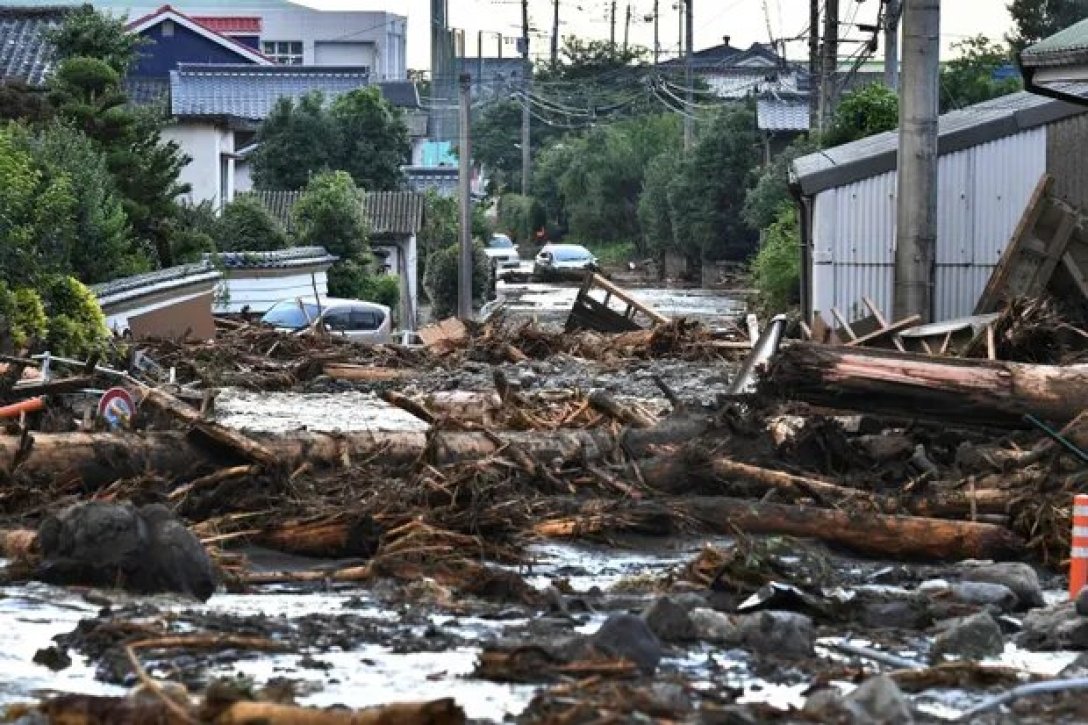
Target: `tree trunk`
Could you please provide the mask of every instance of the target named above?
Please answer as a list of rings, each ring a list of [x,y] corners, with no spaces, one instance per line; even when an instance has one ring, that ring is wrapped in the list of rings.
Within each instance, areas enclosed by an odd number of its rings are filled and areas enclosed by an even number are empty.
[[[863,350],[799,343],[782,348],[774,359],[763,387],[765,392],[826,407],[952,423],[996,427],[1027,427],[1022,417],[1029,413],[1059,426],[1071,420],[1088,407],[1088,365],[1052,366],[946,358],[938,359],[922,355],[870,349]]]

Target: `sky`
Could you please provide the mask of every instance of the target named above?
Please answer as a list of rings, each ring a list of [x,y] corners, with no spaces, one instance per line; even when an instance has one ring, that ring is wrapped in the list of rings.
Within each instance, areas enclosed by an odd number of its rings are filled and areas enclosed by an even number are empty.
[[[778,38],[799,36],[807,32],[809,0],[694,0],[695,49],[721,44],[724,35],[729,35],[733,46],[747,47],[753,42],[768,42],[769,30]],[[466,30],[467,54],[475,56],[478,31],[485,31],[485,57],[497,54],[497,32],[512,38],[520,34],[521,0],[449,0],[450,26]],[[952,43],[979,33],[1001,40],[1012,24],[1003,0],[943,0],[941,20],[942,57],[953,57]],[[408,59],[410,69],[429,68],[429,24],[430,0],[295,0],[311,6],[339,10],[385,10],[409,17]],[[610,0],[560,0],[560,34],[608,40],[610,31],[609,16]],[[626,6],[631,5],[632,15],[629,42],[651,48],[653,41],[652,13],[655,0],[617,0],[617,42],[622,42]],[[530,38],[533,54],[548,52],[554,0],[529,0],[530,26],[542,35]],[[678,45],[678,17],[674,0],[659,0],[661,45],[664,52],[676,52]],[[880,0],[840,0],[840,18],[842,22],[871,23],[875,19]],[[808,53],[805,41],[796,41],[786,46],[789,57],[802,58]],[[839,34],[849,38],[861,38],[869,35],[855,28],[843,27]],[[842,44],[842,55],[848,55],[859,46],[855,43]],[[503,56],[517,53],[512,41],[505,46]]]

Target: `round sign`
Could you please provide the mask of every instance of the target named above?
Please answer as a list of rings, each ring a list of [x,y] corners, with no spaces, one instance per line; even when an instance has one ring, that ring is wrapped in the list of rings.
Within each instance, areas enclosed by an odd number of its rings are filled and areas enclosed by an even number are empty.
[[[108,390],[103,394],[98,404],[97,411],[98,417],[104,421],[110,430],[116,430],[129,427],[136,410],[136,406],[130,393],[124,388],[116,387]]]

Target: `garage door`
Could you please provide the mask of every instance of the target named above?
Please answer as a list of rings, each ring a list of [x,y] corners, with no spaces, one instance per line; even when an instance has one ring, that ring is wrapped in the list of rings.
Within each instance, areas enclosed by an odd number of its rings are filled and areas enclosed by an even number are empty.
[[[356,42],[316,42],[315,47],[315,65],[363,66],[373,68],[374,51],[372,43]]]

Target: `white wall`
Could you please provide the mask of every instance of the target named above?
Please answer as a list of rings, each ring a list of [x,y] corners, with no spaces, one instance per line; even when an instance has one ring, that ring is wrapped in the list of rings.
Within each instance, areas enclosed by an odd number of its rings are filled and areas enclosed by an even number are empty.
[[[217,127],[211,123],[185,121],[170,123],[162,132],[164,140],[177,142],[183,152],[192,159],[181,171],[180,182],[191,185],[191,191],[182,198],[194,203],[210,201],[218,208],[233,197],[233,160],[227,160],[227,199],[220,199],[222,153],[234,153],[233,133]]]
[[[315,282],[318,294],[324,297],[327,293],[326,265],[319,270],[311,268],[302,268],[291,274],[275,274],[250,270],[226,270],[221,283],[217,288],[215,313],[238,313],[247,305],[252,313],[262,314],[280,300],[298,297],[313,299]]]
[[[242,194],[253,190],[253,186],[252,169],[253,165],[250,158],[245,160],[236,160],[234,164],[234,191],[235,195]]]
[[[1040,127],[939,157],[938,224],[934,278],[933,311],[935,322],[972,314],[976,302],[1006,246],[1032,192],[1044,172],[1046,161],[1046,127]],[[812,308],[831,323],[831,307],[837,307],[849,321],[869,314],[862,307],[861,296],[869,296],[887,315],[892,316],[896,210],[896,174],[895,170],[815,194],[812,227]]]

